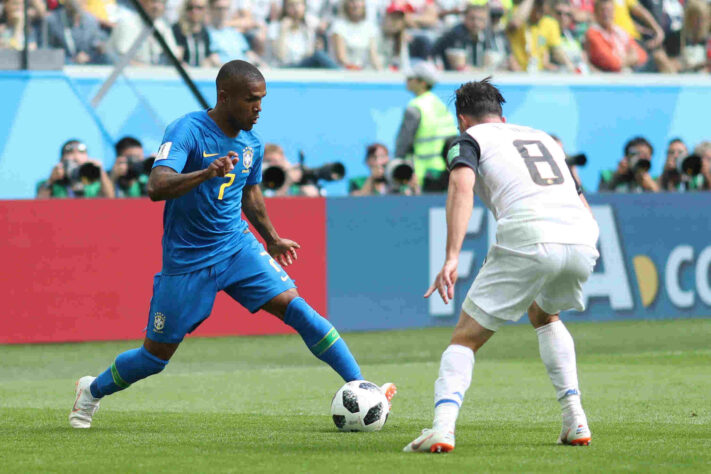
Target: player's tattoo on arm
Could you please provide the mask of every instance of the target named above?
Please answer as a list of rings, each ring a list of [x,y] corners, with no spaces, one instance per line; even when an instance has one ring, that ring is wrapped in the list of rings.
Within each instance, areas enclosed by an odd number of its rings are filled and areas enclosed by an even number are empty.
[[[277,241],[279,237],[267,214],[265,202],[259,185],[246,185],[243,190],[242,203],[242,210],[247,218],[267,244]]]
[[[206,180],[210,177],[207,169],[201,170],[186,174],[180,173],[166,166],[156,166],[151,172],[147,186],[147,192],[152,201],[158,201],[180,197],[188,192]]]

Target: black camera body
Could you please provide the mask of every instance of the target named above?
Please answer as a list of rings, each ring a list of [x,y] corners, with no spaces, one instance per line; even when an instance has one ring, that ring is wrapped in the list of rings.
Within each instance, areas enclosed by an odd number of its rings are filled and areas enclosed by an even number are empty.
[[[651,162],[649,159],[641,158],[639,152],[635,150],[631,150],[627,156],[629,168],[633,175],[639,172],[646,172],[650,170],[651,166]]]

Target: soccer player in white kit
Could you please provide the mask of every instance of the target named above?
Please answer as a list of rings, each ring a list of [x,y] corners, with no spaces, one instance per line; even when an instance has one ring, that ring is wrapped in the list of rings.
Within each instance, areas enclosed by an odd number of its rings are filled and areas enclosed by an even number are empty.
[[[497,223],[496,240],[466,297],[449,346],[442,355],[438,378],[435,383],[435,413],[433,426],[405,447],[405,452],[450,452],[455,446],[454,430],[459,409],[470,384],[476,351],[507,321],[517,321],[526,310],[538,337],[540,354],[562,408],[563,427],[557,443],[573,445],[589,445],[592,436],[580,401],[574,344],[570,334],[559,318],[559,311],[571,309],[583,310],[582,285],[592,273],[598,254],[596,247],[599,230],[585,199],[566,166],[564,152],[548,134],[535,129],[506,123],[501,106],[505,101],[500,92],[488,79],[463,84],[456,92],[456,111],[461,135],[452,143],[447,156],[450,174],[446,208],[447,222],[446,258],[443,267],[424,296],[428,297],[437,291],[446,304],[453,298],[457,274],[458,258],[472,211],[475,191],[495,216]]]

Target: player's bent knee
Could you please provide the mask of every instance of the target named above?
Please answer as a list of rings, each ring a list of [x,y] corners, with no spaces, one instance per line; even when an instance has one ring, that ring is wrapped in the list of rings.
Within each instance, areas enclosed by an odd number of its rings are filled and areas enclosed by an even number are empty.
[[[300,298],[297,290],[294,288],[285,291],[276,296],[262,306],[262,309],[279,318],[284,320],[287,309],[294,299]]]
[[[144,341],[143,347],[147,352],[149,354],[161,360],[168,361],[176,351],[180,343],[167,343],[155,341],[146,337]]]
[[[534,301],[529,308],[528,312],[529,320],[534,328],[538,328],[559,320],[559,314],[550,314],[541,309],[539,305]]]

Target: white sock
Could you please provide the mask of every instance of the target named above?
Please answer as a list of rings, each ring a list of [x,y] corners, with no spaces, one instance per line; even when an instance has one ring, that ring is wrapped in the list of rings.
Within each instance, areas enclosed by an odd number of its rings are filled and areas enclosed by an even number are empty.
[[[580,401],[580,393],[578,383],[574,343],[572,337],[562,322],[558,320],[536,329],[539,341],[539,349],[540,355],[555,389],[557,398],[561,405],[564,421],[585,417]]]
[[[442,355],[438,378],[435,382],[435,414],[433,426],[435,430],[447,432],[454,432],[457,417],[466,392],[470,385],[474,363],[474,353],[470,348],[459,345],[449,345]]]

